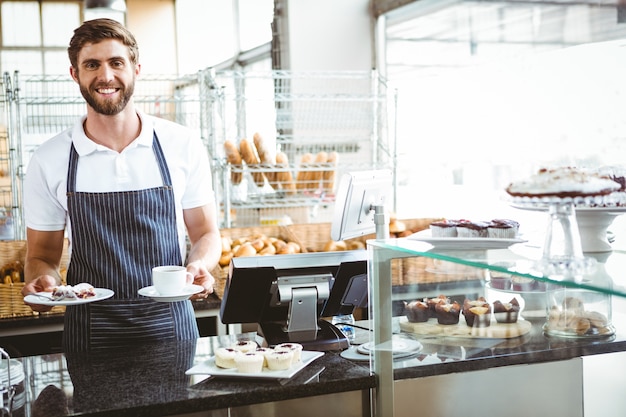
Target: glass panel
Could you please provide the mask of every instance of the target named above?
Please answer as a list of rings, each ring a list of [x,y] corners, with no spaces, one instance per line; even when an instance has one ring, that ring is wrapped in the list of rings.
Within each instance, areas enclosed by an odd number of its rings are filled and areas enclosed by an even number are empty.
[[[33,1],[15,2],[2,2],[2,20],[1,24],[3,40],[3,46],[41,46],[41,40],[39,8],[38,3]]]
[[[0,56],[2,63],[2,70],[10,72],[16,71],[16,70],[23,74],[39,74],[43,73],[43,69],[41,59],[41,53],[37,52],[23,51],[2,51]]]
[[[53,75],[62,74],[69,74],[69,70],[70,64],[68,56],[66,51],[50,51],[50,52],[44,52],[45,74],[55,74]]]
[[[67,46],[75,28],[80,24],[80,8],[78,4],[66,3],[42,3],[42,12],[43,40],[44,46]]]

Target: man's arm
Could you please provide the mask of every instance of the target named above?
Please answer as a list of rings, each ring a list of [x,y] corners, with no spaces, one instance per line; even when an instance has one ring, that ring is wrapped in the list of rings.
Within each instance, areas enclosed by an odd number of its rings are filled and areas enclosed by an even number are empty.
[[[190,240],[191,246],[187,262],[187,268],[194,276],[194,284],[205,286],[205,291],[192,298],[206,298],[209,294],[213,292],[214,278],[210,272],[217,264],[221,255],[221,240],[217,220],[216,208],[214,204],[208,204],[204,206],[191,209],[187,209],[183,211],[184,219]]]
[[[37,292],[52,291],[53,288],[61,284],[61,277],[59,269],[64,245],[64,230],[54,231],[39,231],[27,228],[27,248],[24,268],[25,284],[21,292],[25,297],[28,293]],[[32,310],[43,312],[52,309],[49,306],[31,305]]]

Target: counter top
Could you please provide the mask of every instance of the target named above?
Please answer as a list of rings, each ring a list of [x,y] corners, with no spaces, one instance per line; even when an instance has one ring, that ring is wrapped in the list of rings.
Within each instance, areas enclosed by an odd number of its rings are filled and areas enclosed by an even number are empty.
[[[24,365],[26,380],[32,384],[26,395],[39,396],[46,386],[53,385],[61,389],[54,398],[68,405],[69,415],[126,416],[159,416],[188,413],[335,393],[359,390],[368,390],[375,387],[375,378],[368,369],[343,358],[337,353],[327,353],[307,366],[289,380],[231,379],[211,377],[204,375],[186,376],[185,371],[194,365],[208,359],[216,347],[229,345],[240,339],[258,339],[253,332],[238,336],[214,336],[201,338],[196,341],[150,344],[123,351],[106,351],[101,353],[79,354],[58,354],[18,358]],[[27,398],[24,407],[28,407],[27,416],[40,405],[36,398]]]
[[[53,385],[62,389],[61,399],[68,403],[69,415],[128,416],[159,416],[220,409],[351,391],[369,390],[375,387],[376,378],[370,374],[368,362],[356,362],[345,359],[337,352],[326,353],[289,380],[229,379],[203,375],[187,376],[185,370],[208,359],[217,347],[230,345],[237,340],[250,339],[263,343],[255,333],[205,337],[192,342],[166,342],[136,347],[125,351],[108,351],[83,355],[55,354],[20,358],[30,385],[24,407],[28,407],[30,412],[37,406],[36,399],[46,386]],[[626,322],[626,318],[622,315],[613,318],[618,332],[610,339],[571,339],[548,337],[541,332],[542,319],[532,319],[533,327],[529,334],[516,339],[458,339],[447,337],[419,337],[424,347],[414,358],[394,362],[395,379],[417,378],[434,375],[464,372],[503,366],[563,360],[580,356],[614,352],[626,350],[626,334],[620,330]]]

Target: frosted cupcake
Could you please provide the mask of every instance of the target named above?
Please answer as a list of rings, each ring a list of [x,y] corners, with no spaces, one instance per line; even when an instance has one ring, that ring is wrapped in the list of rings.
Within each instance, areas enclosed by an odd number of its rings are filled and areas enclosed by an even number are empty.
[[[227,369],[236,368],[235,358],[240,352],[232,348],[219,347],[215,352],[215,365],[218,367]]]
[[[278,350],[285,349],[293,351],[293,353],[292,364],[300,361],[301,359],[301,353],[304,347],[300,344],[296,343],[289,342],[291,343],[285,343],[279,344],[274,347],[275,350]]]
[[[275,350],[268,352],[266,356],[267,364],[269,370],[286,370],[290,368],[292,364],[294,355],[294,350],[283,349]]]
[[[255,342],[247,340],[239,340],[230,347],[234,349],[244,353],[248,353],[256,350],[258,346]]]
[[[263,369],[264,356],[262,354],[254,352],[249,352],[247,353],[241,353],[235,356],[235,361],[236,367],[238,372],[243,373],[260,373]]]
[[[431,237],[457,237],[457,231],[456,227],[459,221],[453,220],[449,220],[445,220],[437,221],[430,223],[429,228],[431,232]]]
[[[490,238],[513,239],[517,236],[519,228],[519,223],[513,220],[505,219],[495,219],[490,222],[487,230],[489,239]]]

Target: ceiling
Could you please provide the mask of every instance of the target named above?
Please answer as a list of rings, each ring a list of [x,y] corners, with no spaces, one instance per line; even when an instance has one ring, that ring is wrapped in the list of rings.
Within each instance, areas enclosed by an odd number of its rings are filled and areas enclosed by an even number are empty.
[[[445,71],[507,60],[524,56],[578,45],[626,38],[626,23],[618,23],[617,1],[499,1],[421,0],[389,12],[386,16],[386,64],[388,78],[395,78],[438,75]]]

